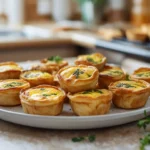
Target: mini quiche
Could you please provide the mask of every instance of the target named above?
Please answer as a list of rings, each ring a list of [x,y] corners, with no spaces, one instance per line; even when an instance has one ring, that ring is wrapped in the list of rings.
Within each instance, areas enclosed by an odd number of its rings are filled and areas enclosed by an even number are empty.
[[[39,70],[53,74],[56,74],[59,70],[60,69],[68,65],[68,62],[63,60],[64,59],[59,56],[51,56],[51,57],[43,59],[42,61],[41,59],[41,64],[37,65],[38,66],[34,66],[33,65],[32,70]]]
[[[120,68],[115,66],[107,66],[109,65],[105,66],[103,70],[99,73],[99,87],[104,88],[108,88],[109,84],[112,82],[113,82],[125,79],[126,75],[124,71]]]
[[[144,80],[150,83],[150,68],[140,68],[136,70],[135,70],[133,74],[132,73],[131,78],[140,80]]]
[[[59,88],[54,86],[46,85],[39,85],[39,86],[31,88],[30,88],[26,90],[21,91],[20,96],[22,106],[25,113],[41,115],[49,115],[54,116],[59,114],[62,112],[64,100],[66,96],[65,92]]]
[[[58,80],[60,85],[65,91],[73,93],[78,92],[85,90],[95,89],[97,85],[98,81],[99,73],[97,68],[93,66],[90,66],[80,65],[78,66],[70,66],[60,69],[57,75]]]
[[[21,73],[20,78],[29,82],[31,87],[36,86],[42,84],[52,84],[54,83],[53,78],[54,77],[50,74],[49,73],[36,70],[32,70],[30,71],[25,71]]]
[[[144,106],[146,103],[150,94],[150,84],[145,81],[141,80],[126,80],[122,81],[119,81],[112,83],[109,85],[109,89],[113,92],[113,98],[112,100],[114,105],[120,108],[129,109],[139,108]]]
[[[112,92],[105,89],[97,89],[93,90],[89,90],[80,92],[74,94],[68,93],[68,95],[67,95],[70,100],[70,102],[72,109],[76,115],[82,116],[99,115],[108,113],[110,109],[112,97]]]
[[[3,106],[12,106],[19,105],[20,103],[20,101],[19,94],[22,89],[29,88],[30,86],[31,85],[27,82],[23,80],[19,79],[8,79],[4,80],[0,80],[0,105]]]
[[[0,63],[0,80],[7,79],[19,79],[19,77],[21,73],[22,69],[19,65],[14,62],[2,62],[4,63]]]
[[[99,70],[103,69],[104,66],[106,62],[106,56],[105,58],[102,54],[98,53],[93,53],[95,54],[84,55],[80,55],[78,56],[76,61],[75,62],[76,65],[80,65],[81,64],[90,66],[94,66]]]

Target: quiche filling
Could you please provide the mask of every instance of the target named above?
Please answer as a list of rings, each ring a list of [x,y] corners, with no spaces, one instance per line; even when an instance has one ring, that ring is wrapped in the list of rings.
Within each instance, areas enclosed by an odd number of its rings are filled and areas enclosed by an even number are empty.
[[[0,83],[0,87],[5,89],[8,88],[20,87],[24,85],[24,83],[17,81],[9,81],[7,82],[8,81]]]
[[[47,78],[51,76],[51,75],[45,72],[35,71],[31,71],[33,72],[25,72],[23,76],[26,78],[32,78],[43,77]]]
[[[146,71],[148,72],[142,72],[135,74],[137,77],[144,77],[149,78],[150,76],[150,71]]]
[[[126,88],[136,90],[138,90],[146,88],[146,85],[144,83],[132,81],[121,81],[117,83],[116,86],[116,87],[121,88]]]
[[[32,100],[40,100],[49,99],[53,99],[54,100],[56,96],[60,96],[64,94],[60,91],[54,88],[34,88],[36,89],[31,89],[27,91],[27,92],[29,96]]]
[[[67,78],[71,78],[82,79],[86,79],[91,77],[93,73],[94,69],[92,68],[85,68],[87,69],[83,68],[71,67],[73,68],[69,68],[61,72],[61,75]]]
[[[89,90],[77,93],[74,94],[74,96],[86,96],[94,98],[99,97],[101,95],[103,95],[108,94],[108,90],[104,89],[97,89],[95,90]]]
[[[111,69],[113,70],[108,70],[100,72],[100,74],[106,75],[115,76],[113,77],[123,75],[123,71],[121,70],[115,70]]]
[[[2,65],[4,66],[0,66],[0,72],[1,72],[12,70],[21,70],[21,68],[19,66],[15,65]]]

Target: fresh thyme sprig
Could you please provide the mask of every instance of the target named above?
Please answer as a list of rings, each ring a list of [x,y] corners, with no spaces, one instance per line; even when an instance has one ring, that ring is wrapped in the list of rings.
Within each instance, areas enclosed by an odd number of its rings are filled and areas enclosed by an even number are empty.
[[[147,114],[146,110],[144,110],[144,114],[145,118],[141,120],[139,120],[137,124],[139,128],[143,128],[146,129],[147,125],[150,124],[150,118]]]
[[[90,142],[94,142],[96,140],[96,136],[94,135],[90,135],[88,136],[80,137],[76,137],[72,138],[72,141],[75,142],[80,142],[86,140],[88,140]]]
[[[148,145],[150,145],[150,134],[147,134],[145,137],[140,139],[140,145],[141,143],[140,148],[140,150],[145,150],[145,147]]]
[[[52,56],[47,59],[50,61],[55,61],[57,63],[61,62],[63,59],[59,56]]]

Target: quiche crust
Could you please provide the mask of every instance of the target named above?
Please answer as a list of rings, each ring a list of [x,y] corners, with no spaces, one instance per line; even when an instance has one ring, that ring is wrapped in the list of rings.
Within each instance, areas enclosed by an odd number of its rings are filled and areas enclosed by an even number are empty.
[[[74,92],[79,92],[85,90],[95,89],[97,86],[99,73],[96,67],[92,66],[80,65],[78,66],[70,66],[62,68],[58,73],[57,76],[61,89],[62,88],[67,92],[76,93]]]
[[[149,84],[150,82],[150,68],[142,67],[138,69],[134,71],[134,72],[131,76],[132,79],[135,79],[147,81]]]
[[[76,60],[75,63],[77,65],[81,65],[82,64],[83,65],[94,66],[99,70],[103,69],[103,68],[105,64],[107,59],[106,58],[106,57],[99,53],[92,53],[94,54],[84,55],[79,55]]]
[[[126,77],[126,73],[120,68],[116,66],[113,66],[107,65],[102,69],[104,70],[100,71],[99,76],[99,87],[104,88],[109,88],[107,87],[111,84],[109,83],[115,82],[120,80],[124,80]]]
[[[85,91],[73,94],[69,93],[67,95],[70,100],[70,102],[72,109],[76,115],[82,116],[99,115],[105,114],[109,112],[111,104],[112,96],[112,92],[105,89],[95,89],[97,90],[93,90]]]
[[[30,71],[25,71],[21,73],[20,78],[28,82],[29,82],[31,87],[36,86],[42,84],[54,84],[54,83],[53,79],[54,80],[52,75],[46,72],[44,72],[36,70],[32,70]]]
[[[7,79],[19,79],[19,77],[21,73],[22,69],[19,65],[14,62],[2,62],[4,63],[0,63],[0,80]]]
[[[145,81],[141,80],[128,80],[130,81],[125,80],[123,81],[118,81],[110,84],[109,87],[109,91],[110,89],[113,93],[113,97],[112,101],[114,105],[120,108],[129,109],[139,108],[144,106],[146,103],[150,94],[150,84]]]
[[[9,79],[5,80],[0,80],[0,105],[3,106],[13,106],[22,104],[20,102],[19,94],[22,89],[25,89],[30,87],[30,84],[27,82],[23,80],[19,79]]]
[[[61,89],[57,87],[49,85],[39,85],[39,86],[27,89],[28,90],[22,90],[20,94],[21,103],[24,111],[26,113],[40,115],[49,115],[53,116],[58,115],[62,112],[64,100],[66,96],[65,92]]]

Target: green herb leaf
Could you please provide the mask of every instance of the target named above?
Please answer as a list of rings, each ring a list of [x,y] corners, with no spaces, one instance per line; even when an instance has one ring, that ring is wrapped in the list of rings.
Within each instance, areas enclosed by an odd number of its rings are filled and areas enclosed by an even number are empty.
[[[92,135],[88,136],[88,139],[90,142],[94,142],[96,138],[96,136],[95,135]]]
[[[19,86],[23,85],[23,83],[17,82],[14,82],[4,85],[4,88],[15,87],[15,86]]]
[[[119,85],[118,83],[116,87],[120,87],[129,88],[136,87],[134,86],[133,86],[127,83],[119,83]]]
[[[56,93],[52,93],[50,94],[44,94],[41,96],[48,97],[46,96],[58,95]]]
[[[140,139],[140,145],[141,143],[140,147],[140,150],[145,150],[145,146],[150,145],[150,134],[147,135],[143,138]]]
[[[94,142],[96,140],[96,136],[94,135],[90,135],[88,136],[80,137],[76,137],[72,138],[72,141],[75,142],[80,142],[86,140],[88,140],[90,142]]]
[[[148,114],[147,113],[145,109],[144,112],[145,118],[140,120],[139,120],[137,124],[139,128],[143,128],[146,129],[147,125],[150,124],[150,117],[146,115]]]
[[[81,93],[84,94],[90,94],[95,92],[98,93],[102,94],[104,93],[100,90],[88,90]]]
[[[73,140],[71,141],[76,142],[80,142],[86,139],[83,137],[75,137],[71,139]]]
[[[79,75],[85,73],[79,69],[78,69],[72,74],[77,78],[79,78]]]
[[[61,62],[63,59],[59,56],[52,56],[47,59],[50,61],[55,61],[57,63]]]

